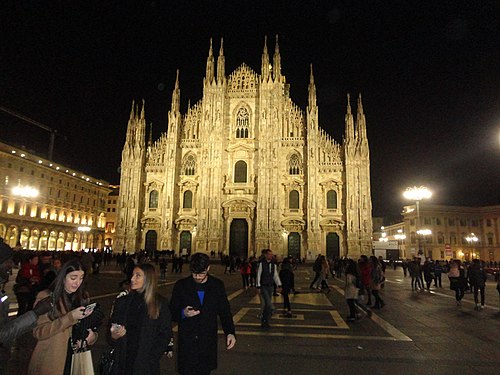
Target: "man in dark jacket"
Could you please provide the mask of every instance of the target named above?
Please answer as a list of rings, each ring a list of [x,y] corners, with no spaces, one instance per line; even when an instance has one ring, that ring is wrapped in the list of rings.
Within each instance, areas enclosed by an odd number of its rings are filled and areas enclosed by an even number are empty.
[[[219,317],[224,332],[226,336],[226,346],[228,350],[233,348],[236,342],[234,324],[223,282],[208,273],[210,268],[208,254],[197,253],[192,256],[190,264],[191,276],[177,281],[174,287],[170,303],[170,308],[173,321],[178,322],[178,347],[177,351],[178,357],[177,364],[179,373],[183,375],[201,375],[208,374],[217,367],[217,317]]]
[[[473,259],[471,264],[468,270],[468,276],[469,282],[472,288],[474,293],[475,307],[476,310],[480,310],[484,309],[485,299],[485,284],[487,277],[486,272],[482,263],[479,259]],[[478,300],[478,291],[480,291],[481,299],[481,305],[479,305]]]
[[[29,331],[35,327],[38,317],[48,312],[52,307],[52,302],[50,296],[40,301],[32,310],[25,313],[15,319],[10,320],[8,316],[9,308],[9,301],[7,295],[0,291],[0,374],[4,374],[5,369],[10,355],[10,343],[19,336]],[[0,285],[8,281],[8,275],[13,263],[12,260],[13,250],[7,245],[0,236]]]

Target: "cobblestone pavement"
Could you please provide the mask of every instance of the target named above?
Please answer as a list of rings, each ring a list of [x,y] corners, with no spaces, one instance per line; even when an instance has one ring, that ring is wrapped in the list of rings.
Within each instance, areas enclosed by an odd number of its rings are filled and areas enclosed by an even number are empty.
[[[214,264],[210,271],[225,282],[237,329],[237,346],[231,351],[225,351],[222,334],[219,343],[219,368],[213,374],[351,374],[363,371],[372,374],[402,373],[411,374],[498,374],[500,366],[500,325],[499,298],[492,281],[486,287],[486,309],[475,312],[472,294],[466,294],[461,307],[456,306],[447,278],[443,276],[443,288],[431,287],[430,292],[412,292],[409,279],[404,277],[401,269],[386,271],[386,286],[381,292],[387,306],[379,310],[374,310],[371,318],[363,317],[352,323],[346,323],[347,308],[343,295],[343,280],[329,279],[331,292],[327,294],[308,290],[312,274],[311,265],[300,266],[295,274],[298,293],[292,296],[292,319],[281,315],[282,297],[275,297],[275,310],[269,331],[262,331],[259,322],[260,303],[255,289],[241,289],[241,279],[238,273],[231,275],[224,274],[222,265]],[[88,289],[95,300],[109,313],[113,299],[119,291],[118,284],[124,275],[114,265],[101,268],[101,273],[88,277]],[[12,374],[23,375],[34,341],[29,334],[19,340],[10,364]],[[168,297],[176,280],[189,275],[186,270],[183,274],[168,274],[167,279],[160,284],[160,292]],[[107,347],[104,328],[102,326],[99,339],[93,350],[94,363]],[[163,374],[175,374],[175,360],[164,358],[161,364]]]

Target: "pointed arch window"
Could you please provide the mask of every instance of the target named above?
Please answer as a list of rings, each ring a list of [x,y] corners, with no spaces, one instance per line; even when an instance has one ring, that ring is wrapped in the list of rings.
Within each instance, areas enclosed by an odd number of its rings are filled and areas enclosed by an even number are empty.
[[[234,172],[234,182],[237,183],[246,183],[247,181],[247,166],[246,162],[239,160],[241,161],[236,162]]]
[[[290,156],[289,163],[289,174],[292,175],[299,175],[301,172],[301,165],[300,158],[298,154],[293,154]]]
[[[196,162],[195,157],[191,154],[187,156],[184,163],[184,174],[187,175],[195,175],[196,171]]]
[[[193,193],[189,190],[188,190],[184,192],[183,197],[183,208],[186,209],[191,209],[192,207],[193,201],[192,203],[193,197]]]
[[[337,209],[337,192],[334,190],[329,190],[327,193],[327,209]]]
[[[236,138],[248,138],[249,136],[249,114],[247,109],[243,107],[238,110],[236,118]]]
[[[159,194],[157,190],[152,190],[149,195],[149,208],[158,208],[158,200]]]
[[[291,190],[289,194],[289,209],[299,209],[299,192],[296,190]]]

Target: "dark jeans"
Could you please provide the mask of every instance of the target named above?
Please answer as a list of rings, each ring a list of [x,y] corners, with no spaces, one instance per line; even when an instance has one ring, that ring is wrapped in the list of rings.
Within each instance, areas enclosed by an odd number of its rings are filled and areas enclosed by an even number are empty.
[[[243,288],[245,288],[249,286],[249,275],[245,274],[241,274],[242,278],[243,286]]]
[[[434,281],[434,285],[437,287],[442,287],[442,276],[439,272],[439,274],[435,274]]]
[[[320,272],[315,272],[315,276],[313,280],[310,285],[310,289],[312,289],[315,283],[316,283],[320,276]]]
[[[346,299],[349,309],[349,314],[348,318],[356,319],[356,300],[354,299]]]
[[[289,290],[282,290],[283,302],[283,307],[285,311],[291,311],[291,306],[289,296]]]
[[[260,296],[263,302],[264,306],[263,313],[261,319],[261,323],[264,325],[268,325],[272,314],[273,305],[272,302],[273,286],[261,286],[260,291]]]
[[[455,289],[455,297],[458,302],[464,297],[465,291],[464,289],[459,287]]]
[[[478,292],[480,292],[481,300],[481,305],[484,305],[485,303],[485,286],[478,286],[474,285],[473,288],[474,296],[474,300],[477,305],[478,303]]]
[[[423,283],[420,277],[418,276],[411,276],[412,281],[411,279],[412,290],[415,289],[420,288],[418,289],[423,289]]]
[[[375,307],[378,308],[383,306],[384,305],[385,305],[384,301],[382,300],[379,294],[379,290],[372,289],[372,293],[375,299]]]

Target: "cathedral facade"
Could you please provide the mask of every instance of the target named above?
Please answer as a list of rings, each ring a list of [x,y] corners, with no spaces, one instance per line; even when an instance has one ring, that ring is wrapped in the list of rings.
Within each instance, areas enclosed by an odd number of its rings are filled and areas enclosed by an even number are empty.
[[[307,109],[303,111],[290,99],[288,83],[282,73],[279,47],[277,38],[272,61],[265,41],[260,74],[243,64],[227,76],[222,41],[216,62],[211,42],[201,100],[187,109],[187,113],[181,115],[178,71],[169,114],[167,131],[155,141],[146,142],[145,108],[133,104],[122,154],[120,189],[117,212],[117,226],[114,249],[132,252],[141,249],[153,250],[172,249],[178,253],[222,251],[226,254],[245,257],[260,253],[262,249],[269,248],[279,255],[313,259],[319,252],[330,257],[347,256],[355,258],[362,254],[371,254],[372,212],[370,185],[370,161],[365,118],[360,95],[357,101],[355,122],[348,95],[344,139],[339,144],[319,126],[315,84],[311,66]]]

